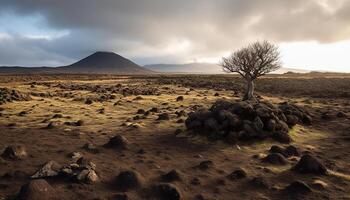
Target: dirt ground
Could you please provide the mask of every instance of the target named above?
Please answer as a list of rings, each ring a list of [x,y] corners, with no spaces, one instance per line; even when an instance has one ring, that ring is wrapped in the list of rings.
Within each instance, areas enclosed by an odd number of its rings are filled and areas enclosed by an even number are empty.
[[[0,159],[0,199],[14,199],[22,186],[30,181],[30,177],[44,164],[52,160],[64,165],[73,162],[70,153],[78,152],[95,163],[99,181],[91,184],[80,183],[58,177],[52,177],[46,179],[63,199],[118,199],[115,195],[125,193],[129,199],[157,199],[147,195],[148,188],[161,182],[160,176],[174,169],[181,175],[181,179],[171,183],[179,192],[183,200],[201,199],[216,200],[247,199],[350,199],[350,99],[347,95],[350,90],[349,77],[316,78],[312,77],[268,77],[258,83],[257,92],[262,99],[275,103],[288,101],[309,109],[314,121],[311,126],[297,125],[291,130],[292,144],[302,151],[309,151],[325,164],[331,174],[322,176],[296,173],[290,169],[298,162],[299,158],[295,157],[289,159],[287,164],[282,166],[263,163],[260,158],[267,154],[272,145],[288,146],[272,140],[231,145],[219,141],[211,142],[204,138],[187,134],[184,122],[186,115],[182,116],[176,114],[182,110],[189,113],[201,107],[209,107],[218,99],[239,100],[242,87],[241,83],[229,80],[239,80],[234,77],[189,76],[183,75],[169,76],[136,77],[100,76],[56,76],[47,77],[39,76],[4,76],[0,84],[1,88],[14,89],[24,94],[30,95],[31,100],[7,102],[0,105],[0,153],[9,145],[24,145],[29,156],[21,160],[12,160]],[[115,179],[122,170],[132,170],[138,172],[143,180],[140,188],[124,192],[115,187]],[[301,197],[284,193],[284,188],[297,179],[306,183],[312,188],[312,192]],[[104,148],[109,139],[118,134],[124,136],[129,142],[127,149],[119,150]],[[239,167],[247,171],[247,177],[239,180],[231,180],[226,177]],[[256,177],[262,177],[268,182],[268,187],[261,187],[253,183]],[[195,167],[208,159],[214,164],[206,170],[201,170]],[[82,147],[87,143],[95,144],[99,152],[89,152]],[[159,112],[152,112],[148,115],[136,114],[140,108],[146,111],[157,107]],[[171,118],[167,120],[157,120],[160,113],[168,113]],[[302,89],[290,88],[294,84]],[[183,96],[183,100],[177,101],[178,96]],[[339,117],[340,111],[346,116]],[[327,118],[321,117],[328,112]],[[225,83],[231,87],[222,87]],[[313,89],[307,89],[311,83]]]

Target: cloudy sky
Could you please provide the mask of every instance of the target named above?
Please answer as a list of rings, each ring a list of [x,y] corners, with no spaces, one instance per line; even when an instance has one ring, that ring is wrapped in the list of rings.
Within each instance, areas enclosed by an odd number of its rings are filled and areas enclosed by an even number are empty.
[[[283,62],[285,67],[339,71],[350,71],[350,4],[350,0],[170,0],[0,0],[0,65],[49,66],[66,65],[96,51],[112,51],[132,59],[139,64],[201,62],[212,62],[217,63],[221,57],[238,48],[250,42],[260,40],[268,40],[280,45]]]

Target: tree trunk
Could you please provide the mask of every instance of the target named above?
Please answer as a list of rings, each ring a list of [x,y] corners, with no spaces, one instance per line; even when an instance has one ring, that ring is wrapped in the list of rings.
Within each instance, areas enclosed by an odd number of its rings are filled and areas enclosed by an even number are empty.
[[[247,88],[244,96],[243,101],[251,100],[254,99],[254,81],[250,79],[246,79],[247,83]]]

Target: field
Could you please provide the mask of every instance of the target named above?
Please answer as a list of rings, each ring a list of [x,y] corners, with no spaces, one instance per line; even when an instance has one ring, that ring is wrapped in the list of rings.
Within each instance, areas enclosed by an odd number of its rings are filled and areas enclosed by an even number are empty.
[[[52,177],[40,177],[47,180],[53,188],[58,199],[165,199],[204,200],[225,199],[350,199],[350,75],[344,74],[315,74],[270,75],[256,81],[256,93],[261,101],[266,101],[276,104],[287,102],[300,106],[308,112],[312,118],[312,125],[298,124],[289,130],[289,134],[293,141],[289,144],[283,144],[271,139],[255,141],[240,141],[230,144],[220,140],[212,141],[200,135],[189,134],[185,122],[189,114],[203,108],[210,108],[216,100],[239,101],[245,88],[243,80],[237,76],[215,75],[152,75],[148,76],[76,75],[5,75],[0,77],[0,87],[9,89],[0,90],[0,154],[10,145],[21,146],[28,153],[21,158],[9,159],[5,157],[0,159],[0,199],[15,199],[22,186],[30,181],[32,176],[45,164],[52,161],[61,168],[77,162],[93,162],[91,169],[94,173],[88,179],[77,176],[70,173],[70,177],[55,174],[55,169],[50,169]],[[298,173],[292,170],[303,154],[311,154],[325,165],[328,172],[323,175]],[[261,161],[269,154],[269,150],[274,144],[283,148],[293,144],[301,155],[286,158],[286,163],[282,164],[271,163]],[[119,173],[131,171],[136,180],[120,180]],[[110,139],[117,135],[123,136],[122,144],[108,143]],[[247,173],[241,178],[231,178],[238,169]],[[296,180],[307,185],[287,187]],[[168,174],[172,169],[176,172]]]

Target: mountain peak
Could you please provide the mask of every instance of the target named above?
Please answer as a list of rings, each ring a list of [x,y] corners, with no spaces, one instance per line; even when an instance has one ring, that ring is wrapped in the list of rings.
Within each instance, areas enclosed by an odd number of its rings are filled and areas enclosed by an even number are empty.
[[[130,60],[123,57],[113,52],[103,51],[98,51],[68,66],[62,67],[63,70],[71,72],[100,73],[108,74],[111,73],[134,74],[135,73],[148,73],[153,72],[140,66]]]

